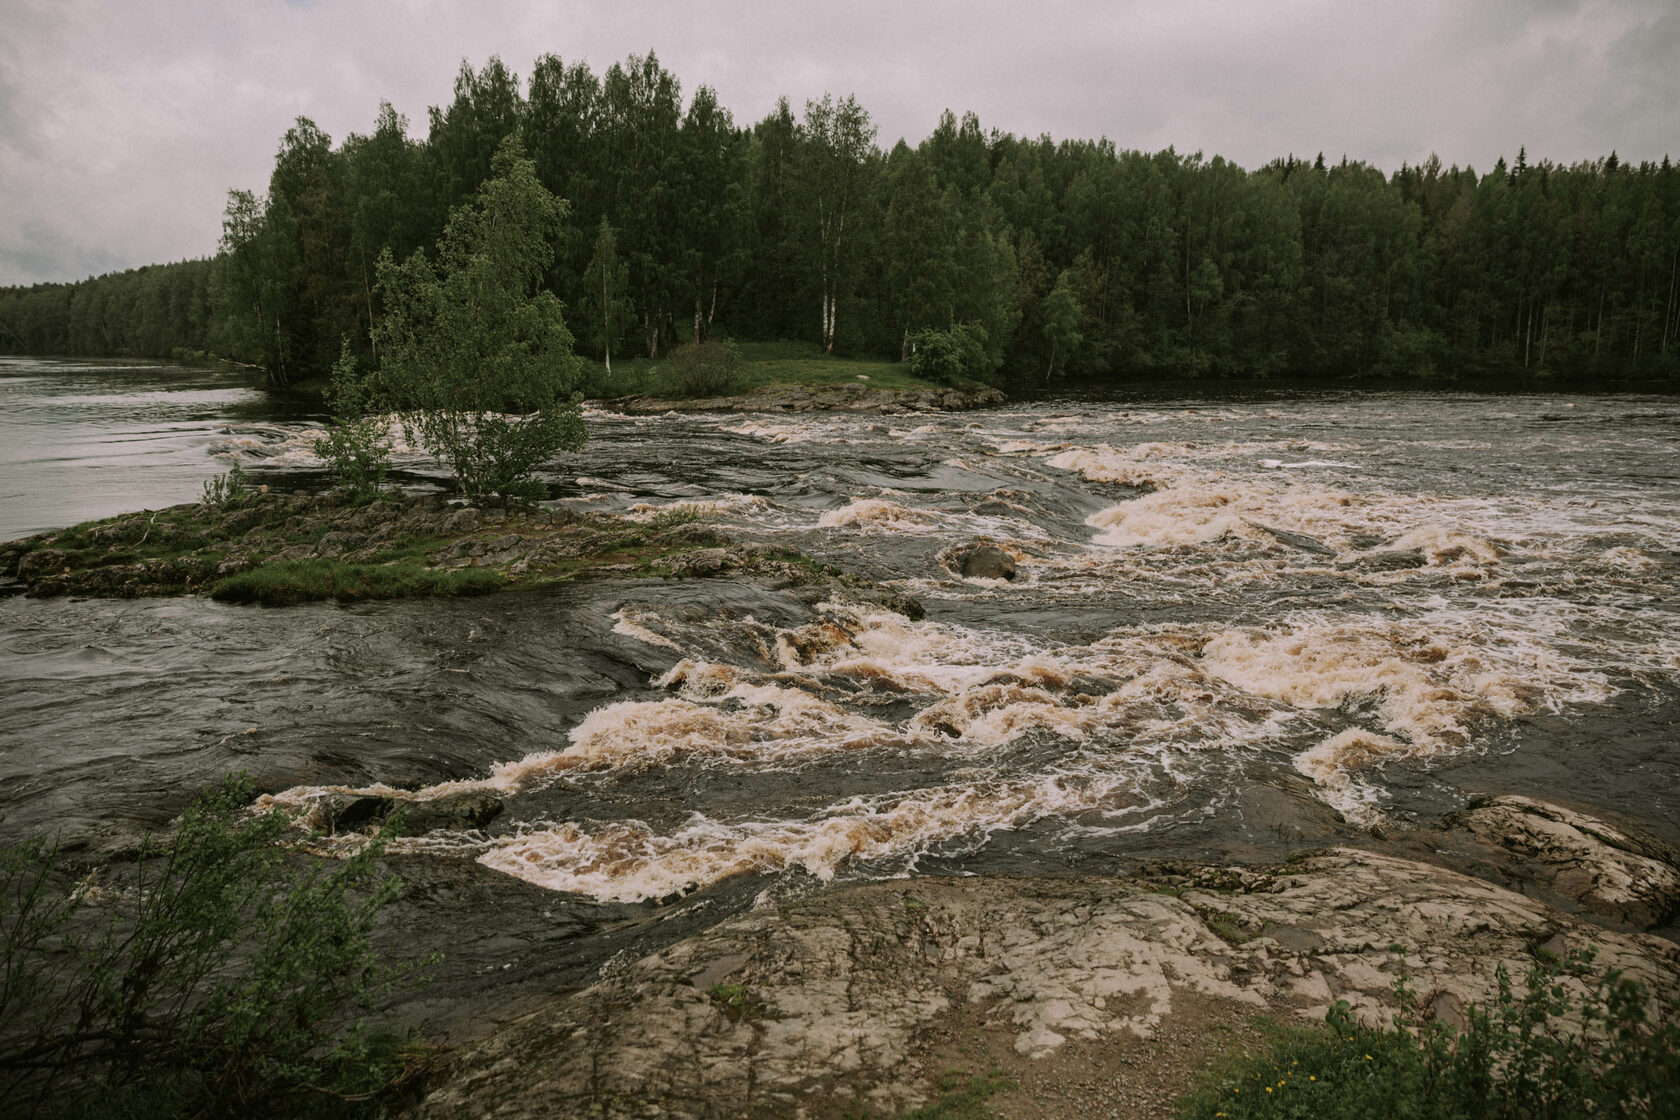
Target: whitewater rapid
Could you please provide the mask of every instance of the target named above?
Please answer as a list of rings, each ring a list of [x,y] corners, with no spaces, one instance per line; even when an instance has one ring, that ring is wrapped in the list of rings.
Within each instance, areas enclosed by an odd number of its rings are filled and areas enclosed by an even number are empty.
[[[1048,849],[1098,850],[1195,822],[1201,842],[1244,814],[1243,789],[1257,781],[1306,792],[1355,830],[1407,812],[1419,782],[1447,783],[1460,760],[1528,749],[1522,733],[1538,715],[1569,720],[1633,693],[1660,707],[1680,684],[1680,633],[1670,589],[1680,571],[1680,493],[1673,419],[1661,400],[1351,396],[1187,406],[1045,405],[987,413],[884,418],[852,415],[634,418],[592,413],[598,457],[556,480],[556,503],[617,510],[633,518],[702,517],[740,538],[788,545],[913,594],[929,608],[920,621],[841,597],[793,612],[662,604],[632,585],[615,594],[608,630],[652,660],[641,689],[583,710],[555,739],[502,755],[475,774],[428,784],[298,784],[265,802],[306,818],[328,795],[354,791],[423,798],[480,788],[506,798],[509,812],[489,833],[438,834],[397,842],[412,852],[471,859],[543,887],[615,902],[671,897],[746,875],[797,871],[815,878],[907,874],[929,859],[982,867],[988,846],[1021,835]],[[973,541],[994,543],[1017,562],[1014,579],[962,579],[951,558]],[[671,463],[655,467],[634,452],[669,447]]]

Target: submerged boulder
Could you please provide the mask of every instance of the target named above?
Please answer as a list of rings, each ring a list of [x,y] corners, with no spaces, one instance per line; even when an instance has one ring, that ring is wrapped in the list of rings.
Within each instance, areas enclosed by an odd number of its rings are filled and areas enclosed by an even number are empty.
[[[381,821],[390,813],[393,803],[391,797],[351,793],[334,793],[323,798],[315,804],[313,812],[316,825],[323,832],[342,833],[359,831]]]
[[[430,799],[410,799],[370,794],[344,793],[331,794],[317,803],[314,812],[317,827],[326,832],[341,833],[361,831],[383,823],[394,814],[400,814],[400,834],[408,836],[419,836],[435,830],[466,831],[483,829],[504,810],[502,798],[490,792],[471,790]]]
[[[1407,570],[1423,567],[1427,564],[1427,558],[1419,548],[1383,549],[1369,552],[1337,565],[1339,569],[1377,572]]]
[[[423,835],[434,830],[463,831],[481,830],[503,812],[504,804],[501,798],[487,791],[467,791],[433,799],[401,802],[403,835],[413,836]]]
[[[1001,548],[990,543],[978,543],[954,550],[943,557],[944,565],[954,574],[967,579],[994,579],[1013,580],[1017,574],[1017,565],[1012,556]]]

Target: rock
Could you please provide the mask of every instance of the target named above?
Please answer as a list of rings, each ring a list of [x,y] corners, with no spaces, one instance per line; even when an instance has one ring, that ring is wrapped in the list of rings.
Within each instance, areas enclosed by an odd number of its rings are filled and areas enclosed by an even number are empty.
[[[254,502],[227,513],[219,520],[220,531],[227,536],[244,533],[252,527],[263,523],[270,515],[266,502]]]
[[[393,808],[393,799],[383,796],[348,793],[334,793],[323,798],[314,805],[314,818],[318,829],[323,832],[338,833],[360,831],[383,820]]]
[[[448,515],[442,526],[442,531],[447,534],[457,535],[477,532],[481,523],[481,512],[473,507],[464,507]]]
[[[652,1118],[830,1115],[852,1100],[892,1115],[923,1103],[930,1094],[919,1058],[959,1023],[994,1022],[1017,1055],[1058,1053],[1069,1040],[1164,1037],[1211,1000],[1226,1017],[1261,1011],[1316,1022],[1340,998],[1368,1023],[1387,1020],[1404,945],[1410,987],[1447,1017],[1497,996],[1496,966],[1503,962],[1521,985],[1536,945],[1558,936],[1571,947],[1596,946],[1595,968],[1616,967],[1663,999],[1680,992],[1680,946],[1654,937],[1598,929],[1513,892],[1436,866],[1343,848],[1270,869],[1212,869],[1213,889],[1181,875],[1178,886],[1112,878],[895,880],[835,890],[752,910],[643,959],[615,967],[596,983],[459,1050],[448,1074],[414,1113],[424,1120],[608,1116]],[[702,982],[727,976],[729,999]]]
[[[17,577],[23,580],[32,581],[47,575],[58,573],[68,566],[69,554],[62,550],[50,548],[39,548],[24,554],[17,562]]]
[[[403,814],[401,829],[403,835],[419,836],[435,830],[466,831],[483,829],[504,810],[503,800],[494,794],[481,791],[468,791],[429,800],[404,801],[394,804]]]
[[[1308,535],[1293,532],[1254,522],[1249,522],[1256,528],[1266,533],[1282,543],[1310,554],[1328,557],[1337,556],[1337,550]]]
[[[338,557],[347,552],[364,547],[366,540],[365,536],[359,533],[336,530],[325,533],[319,540],[316,546],[316,555],[326,558]]]
[[[1342,570],[1356,570],[1378,572],[1414,569],[1425,566],[1427,559],[1420,549],[1388,549],[1370,552],[1341,563],[1336,566]]]
[[[1502,796],[1485,799],[1450,819],[1450,824],[1521,858],[1514,866],[1509,864],[1503,869],[1515,878],[1529,880],[1584,912],[1643,929],[1658,928],[1680,913],[1680,854],[1660,841],[1568,809],[1524,797]]]
[[[323,832],[340,833],[361,831],[383,822],[395,812],[401,812],[400,835],[420,836],[435,830],[465,831],[483,829],[503,811],[503,800],[495,794],[482,791],[467,791],[431,799],[409,799],[370,794],[342,793],[331,794],[316,803],[313,813],[316,827]]]
[[[668,559],[674,575],[695,578],[705,578],[722,574],[738,566],[736,559],[727,548],[707,548],[674,555]]]
[[[391,501],[373,501],[335,519],[337,525],[342,529],[354,531],[367,531],[399,519],[402,515],[403,506]]]
[[[1017,573],[1016,561],[1006,552],[994,544],[981,543],[953,551],[943,559],[948,569],[963,578],[976,578],[1013,580]]]

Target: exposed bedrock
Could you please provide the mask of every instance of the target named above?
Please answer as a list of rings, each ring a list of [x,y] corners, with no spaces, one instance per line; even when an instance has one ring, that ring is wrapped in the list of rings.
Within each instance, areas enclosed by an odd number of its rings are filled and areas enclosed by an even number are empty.
[[[1447,821],[1452,828],[1467,832],[1492,849],[1490,861],[1507,878],[1527,885],[1527,891],[1575,910],[1612,922],[1643,929],[1659,927],[1680,915],[1680,852],[1631,826],[1619,827],[1575,811],[1520,796],[1500,796],[1480,800]]]
[[[929,1098],[928,1042],[956,1018],[979,1019],[1021,1056],[1049,1056],[1068,1046],[1114,1045],[1181,1027],[1175,1019],[1215,1005],[1319,1021],[1334,1000],[1346,1000],[1365,1020],[1386,1021],[1402,956],[1425,1011],[1453,1020],[1467,1004],[1493,999],[1499,963],[1520,979],[1541,953],[1594,946],[1597,967],[1615,967],[1662,995],[1680,986],[1680,946],[1649,934],[1605,929],[1514,891],[1437,866],[1368,851],[1336,848],[1270,868],[1158,866],[1136,879],[922,879],[861,885],[760,907],[648,957],[609,971],[599,982],[462,1049],[448,1077],[417,1110],[425,1118],[834,1116],[871,1108],[889,1115]]]

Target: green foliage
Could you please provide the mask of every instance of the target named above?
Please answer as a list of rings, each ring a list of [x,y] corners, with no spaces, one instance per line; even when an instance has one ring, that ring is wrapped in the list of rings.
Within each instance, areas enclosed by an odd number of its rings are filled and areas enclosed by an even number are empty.
[[[261,367],[276,385],[325,377],[345,334],[374,363],[384,356],[373,263],[384,249],[400,262],[444,235],[449,216],[496,176],[493,153],[511,136],[522,136],[541,188],[570,201],[577,232],[554,240],[543,283],[570,312],[584,349],[614,367],[634,349],[651,362],[678,343],[711,337],[806,340],[830,354],[907,358],[910,332],[958,322],[983,326],[989,368],[1022,379],[1180,376],[1445,378],[1528,383],[1556,377],[1585,387],[1680,377],[1680,172],[1669,162],[1503,160],[1485,173],[1431,159],[1387,174],[1365,163],[1284,158],[1247,170],[1217,156],[1118,149],[1108,141],[1019,137],[985,128],[974,114],[943,114],[927,138],[880,152],[868,112],[852,98],[811,100],[800,115],[785,97],[750,129],[738,126],[707,85],[684,85],[648,53],[600,73],[549,55],[536,61],[524,99],[519,78],[498,59],[459,71],[450,103],[431,109],[426,139],[410,142],[405,120],[383,103],[371,134],[348,136],[340,147],[304,118],[282,137],[266,190],[230,193],[218,257],[131,270],[78,282],[0,289],[0,348],[10,352],[168,356],[175,350],[216,354]],[[636,377],[602,383],[637,391]]]
[[[940,1096],[932,1102],[902,1115],[901,1120],[984,1120],[990,1114],[985,1104],[992,1097],[1013,1087],[1013,1083],[1007,1076],[997,1072],[975,1075],[960,1071],[948,1071],[940,1076],[937,1085]]]
[[[369,942],[378,912],[399,888],[375,872],[383,838],[347,860],[303,870],[274,846],[286,822],[277,815],[245,815],[253,790],[248,778],[231,778],[187,808],[167,846],[146,849],[132,866],[72,886],[60,854],[37,841],[0,852],[0,1089],[11,1116],[132,1115],[171,1116],[308,1115],[329,1099],[332,1113],[345,1114],[344,1094],[370,1094],[389,1080],[400,1050],[367,1030],[363,1018],[372,998],[415,968],[383,964]]]
[[[314,450],[327,464],[338,486],[357,500],[369,500],[382,488],[389,461],[388,435],[384,419],[378,413],[365,377],[358,369],[358,361],[346,338],[342,343],[340,359],[334,366],[327,400],[332,412],[332,422],[327,436],[314,442]]]
[[[657,512],[648,524],[655,530],[663,530],[700,522],[705,518],[706,512],[703,506],[688,504],[665,508]]]
[[[319,558],[271,562],[225,578],[211,586],[211,598],[224,602],[270,606],[285,606],[328,599],[346,603],[367,600],[422,597],[455,597],[490,593],[506,585],[506,577],[497,571],[470,567],[445,570],[430,569],[419,563],[349,563]]]
[[[1071,356],[1077,352],[1083,340],[1080,325],[1085,313],[1076,293],[1078,282],[1073,270],[1065,270],[1058,277],[1053,289],[1045,296],[1042,306],[1042,329],[1045,340],[1049,345],[1049,355],[1046,363],[1045,380],[1050,381]]]
[[[1502,965],[1499,970],[1499,995],[1491,1008],[1471,1007],[1463,1034],[1438,1020],[1422,1021],[1403,973],[1397,985],[1402,1013],[1386,1030],[1360,1027],[1343,1002],[1331,1007],[1324,1029],[1282,1028],[1266,1053],[1243,1057],[1209,1078],[1178,1106],[1183,1120],[1258,1118],[1313,1120],[1567,1120],[1580,1116],[1655,1117],[1680,1115],[1680,1002],[1670,1003],[1661,1022],[1648,1020],[1646,991],[1612,970],[1591,981],[1588,954],[1562,962],[1546,958],[1528,973],[1525,995],[1517,997]],[[1585,993],[1576,999],[1566,979],[1582,984]]]
[[[241,466],[237,462],[227,472],[212,477],[203,484],[202,504],[211,509],[224,512],[242,508],[256,499],[258,492],[248,484]]]
[[[383,352],[382,376],[387,391],[424,447],[450,465],[463,492],[472,500],[519,500],[542,496],[534,474],[560,450],[580,448],[587,436],[574,390],[582,375],[557,298],[539,285],[566,213],[566,206],[542,187],[515,137],[498,148],[489,178],[473,201],[452,211],[434,262],[418,252],[400,265],[385,255],[377,268],[387,313],[374,334]]]
[[[585,276],[586,304],[591,335],[602,353],[605,372],[611,373],[611,356],[614,345],[634,319],[634,307],[627,295],[629,283],[629,265],[620,259],[616,233],[604,218],[600,225],[593,252]]]
[[[955,385],[988,380],[995,367],[987,350],[987,333],[979,323],[959,323],[948,329],[923,329],[908,336],[911,351],[909,366],[912,375],[937,383]]]
[[[681,399],[693,399],[726,396],[742,391],[744,380],[744,365],[740,350],[730,341],[708,340],[679,347],[665,358],[660,368],[661,387],[665,394]]]
[[[708,990],[708,997],[720,1007],[731,1021],[754,1020],[768,1016],[768,1008],[758,996],[745,986],[738,984],[717,983]]]

